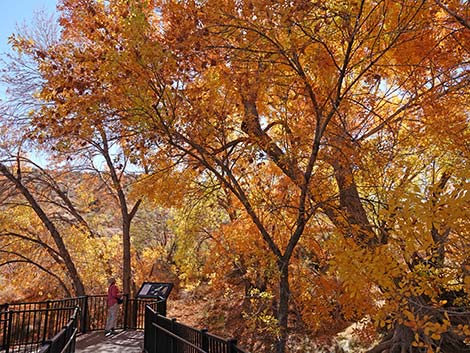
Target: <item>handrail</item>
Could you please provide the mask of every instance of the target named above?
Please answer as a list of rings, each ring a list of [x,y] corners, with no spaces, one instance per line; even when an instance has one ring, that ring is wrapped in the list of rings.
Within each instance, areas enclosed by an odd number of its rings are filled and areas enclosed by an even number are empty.
[[[47,341],[47,339],[54,335],[66,325],[69,325],[72,317],[75,321],[78,314],[78,306],[72,307],[53,308],[42,307],[39,309],[10,310],[0,312],[0,350],[4,350],[7,353],[11,350],[15,351],[15,347],[21,347],[24,352],[37,350],[38,346]]]
[[[65,353],[66,351],[71,345],[75,341],[78,330],[77,328],[74,328],[71,338],[68,341],[60,353]]]
[[[145,317],[144,342],[144,351],[147,353],[183,353],[191,349],[195,350],[199,353],[248,353],[236,345],[237,339],[224,339],[209,333],[205,330],[199,330],[176,321],[176,319],[171,319],[159,314],[149,306],[146,306]]]
[[[106,295],[90,295],[85,296],[40,302],[28,302],[4,304],[0,305],[0,351],[7,353],[15,347],[20,347],[28,346],[34,349],[44,342],[65,325],[75,307],[79,307],[81,316],[77,319],[77,333],[85,333],[90,331],[101,330],[105,329],[107,307],[106,302]],[[125,295],[116,329],[131,329],[144,330],[145,305],[150,305],[160,314],[166,315],[166,300],[155,301],[154,299],[144,298],[131,299]],[[67,310],[71,312],[61,315],[61,311],[66,312]]]
[[[192,343],[177,335],[161,326],[155,323],[152,323],[152,325],[165,333],[188,345],[192,348],[196,350],[201,353],[208,353],[208,352],[199,347],[198,347]]]
[[[79,307],[76,307],[73,314],[65,327],[64,327],[58,332],[50,339],[44,342],[42,346],[39,351],[39,353],[72,353],[75,351],[74,346],[77,331],[78,315],[80,310]]]
[[[9,352],[10,347],[28,345],[34,351],[41,353],[72,353],[75,349],[74,343],[79,331],[84,332],[88,330],[104,329],[104,319],[106,316],[105,295],[96,295],[94,296],[85,296],[54,301],[8,304],[0,306],[0,350],[6,349],[5,353]],[[183,353],[182,347],[189,347],[197,353],[248,353],[236,345],[236,339],[225,340],[204,330],[198,330],[158,314],[166,314],[166,300],[161,301],[136,299],[130,299],[126,297],[124,306],[124,319],[122,323],[124,329],[129,328],[139,329],[144,327],[144,348],[146,353],[156,353],[157,337],[158,339],[158,353]],[[75,311],[68,319],[67,325],[57,332],[58,326],[63,324],[64,316],[52,314],[58,312],[67,312],[69,316],[71,309]],[[141,328],[137,320],[141,313],[140,308],[145,304],[145,324]],[[32,325],[40,325],[30,330],[22,325],[30,325],[30,319]],[[46,339],[54,329],[56,333],[51,339]],[[26,329],[26,336],[21,332],[13,331]],[[39,351],[37,347],[42,342],[43,344]],[[76,306],[70,307],[71,302]],[[77,316],[81,312],[81,319]],[[92,316],[98,313],[98,317]],[[26,321],[23,317],[29,317]],[[33,338],[27,336],[33,334]],[[14,314],[17,318],[13,319]]]
[[[46,308],[36,309],[18,310],[11,310],[7,312],[16,313],[26,313],[43,312],[50,311],[48,312],[55,311],[74,310],[78,308],[79,307],[75,306],[73,307],[55,308]]]

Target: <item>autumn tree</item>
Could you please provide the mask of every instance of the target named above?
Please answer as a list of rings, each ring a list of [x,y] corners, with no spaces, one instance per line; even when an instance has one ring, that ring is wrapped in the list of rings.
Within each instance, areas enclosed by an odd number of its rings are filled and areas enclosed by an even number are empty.
[[[302,241],[309,245],[309,256],[324,262],[324,251],[329,251],[341,285],[349,289],[352,303],[357,297],[357,286],[371,297],[381,292],[393,319],[388,327],[392,335],[373,351],[387,350],[402,352],[422,343],[430,350],[440,338],[435,330],[425,330],[410,308],[417,297],[428,305],[443,292],[434,287],[433,297],[427,292],[400,292],[398,288],[420,288],[414,278],[423,268],[424,264],[412,265],[412,247],[401,248],[399,238],[407,244],[418,234],[429,240],[427,244],[445,258],[445,243],[451,239],[449,228],[430,223],[427,230],[412,230],[413,223],[400,226],[395,222],[407,218],[400,205],[394,205],[391,195],[411,209],[420,203],[408,193],[415,187],[432,190],[425,198],[435,209],[451,184],[447,172],[440,168],[435,179],[415,166],[420,162],[442,164],[445,159],[437,158],[431,145],[433,131],[445,123],[450,110],[461,128],[465,128],[459,96],[465,91],[467,54],[463,45],[466,33],[447,24],[454,7],[437,2],[402,0],[325,2],[285,1],[211,1],[201,2],[63,0],[60,5],[63,30],[59,43],[39,50],[25,38],[17,38],[14,44],[37,60],[44,83],[38,95],[50,104],[34,114],[33,125],[51,130],[56,138],[69,131],[113,131],[126,158],[137,158],[150,173],[174,166],[174,172],[193,170],[193,179],[203,181],[212,178],[237,201],[230,221],[243,220],[240,228],[258,251],[264,265],[273,264],[276,270],[270,281],[279,283],[275,311],[277,319],[276,353],[286,352],[289,311],[295,280],[290,273]],[[393,259],[400,250],[402,258],[383,267],[392,269],[371,281],[347,282],[350,258],[360,259],[356,269],[383,266],[375,259]],[[418,263],[427,249],[421,239],[414,243]],[[317,266],[316,276],[336,275],[325,266]],[[429,312],[439,324],[449,330],[455,324],[446,325],[436,312]],[[409,154],[423,154],[423,160],[409,158]],[[463,343],[462,335],[455,335],[451,340]],[[336,243],[344,252],[335,252]],[[355,315],[368,313],[366,308]],[[352,310],[350,320],[357,319]]]
[[[15,273],[8,276],[11,281],[24,295],[36,300],[42,297],[80,295],[88,293],[103,293],[103,283],[110,272],[116,272],[120,266],[113,257],[113,253],[120,248],[119,243],[114,241],[115,229],[119,222],[112,209],[113,201],[103,188],[101,179],[95,173],[60,169],[54,170],[47,169],[19,154],[8,157],[7,151],[3,150],[3,158],[0,167],[2,191],[1,205],[3,216],[0,234],[2,254],[2,272],[7,273],[6,267],[16,269]],[[61,285],[57,288],[44,286],[49,280],[48,275]],[[28,270],[33,266],[41,270],[35,276],[29,277]],[[9,148],[14,147],[10,139]],[[36,290],[28,292],[31,287]]]
[[[39,245],[55,262],[61,266],[73,285],[73,291],[75,295],[85,295],[85,289],[83,282],[62,233],[52,215],[47,213],[40,199],[41,190],[35,189],[30,186],[35,177],[35,173],[25,173],[22,169],[20,162],[18,160],[15,172],[11,171],[9,167],[4,162],[0,163],[0,172],[3,177],[3,189],[6,193],[2,197],[9,202],[16,202],[8,198],[15,197],[18,193],[24,198],[25,202],[31,209],[38,218],[51,237],[55,246],[51,246],[38,231],[38,234],[33,234],[34,227],[25,227],[26,231],[29,228],[29,233],[24,234],[24,231],[18,230],[18,225],[12,228],[7,224],[12,224],[15,220],[10,220],[4,223],[2,229],[2,238],[6,237],[10,240],[4,243],[2,250],[5,260],[2,265],[18,262],[30,263],[41,269],[57,279],[63,288],[66,295],[70,293],[60,275],[47,270],[40,262],[34,261],[29,257],[28,251],[21,251],[15,250],[8,245],[10,241],[13,244],[23,241],[30,244]],[[80,217],[75,220],[79,223],[84,224],[84,219]],[[63,192],[59,189],[59,197],[65,196]],[[16,189],[17,193],[8,192],[9,189]],[[69,211],[73,212],[76,210],[72,207]],[[70,201],[66,197],[65,201]],[[24,209],[24,213],[29,214]]]
[[[123,291],[131,294],[136,290],[132,279],[131,258],[131,223],[142,201],[138,196],[134,201],[128,197],[130,184],[136,180],[134,176],[139,170],[135,163],[135,157],[132,162],[125,150],[131,147],[125,144],[125,137],[114,127],[112,122],[116,113],[109,110],[101,103],[90,109],[83,115],[77,115],[71,120],[61,120],[57,117],[68,117],[63,111],[54,109],[52,94],[45,89],[41,97],[35,96],[42,88],[42,81],[48,77],[37,75],[46,51],[55,47],[58,32],[51,17],[40,21],[32,28],[23,28],[9,39],[17,54],[11,54],[5,66],[3,79],[9,86],[10,98],[5,105],[15,107],[14,124],[25,126],[23,139],[29,141],[48,155],[50,163],[54,163],[55,168],[95,173],[101,180],[103,186],[113,197],[121,215],[122,241],[122,269]],[[64,74],[56,72],[50,77],[62,82],[59,91],[65,93],[72,84],[67,62],[57,62],[54,67],[66,70]],[[53,120],[53,124],[48,124],[48,118]],[[62,95],[60,101],[67,96]],[[25,78],[18,81],[18,77]],[[34,126],[30,125],[32,119]],[[133,174],[128,170],[133,169]]]

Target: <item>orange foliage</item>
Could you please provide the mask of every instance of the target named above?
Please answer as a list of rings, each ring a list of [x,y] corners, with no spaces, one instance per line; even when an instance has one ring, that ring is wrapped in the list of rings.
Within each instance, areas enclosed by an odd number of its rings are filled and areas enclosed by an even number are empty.
[[[44,83],[37,97],[49,103],[31,114],[39,141],[44,130],[61,141],[74,132],[87,139],[98,131],[112,131],[125,155],[145,167],[147,175],[136,189],[163,205],[184,210],[185,202],[207,201],[207,220],[189,225],[192,237],[182,237],[182,244],[195,244],[207,256],[204,268],[213,285],[223,289],[236,273],[247,294],[257,289],[255,302],[262,302],[263,310],[245,318],[258,329],[261,321],[276,342],[276,352],[285,353],[289,330],[289,318],[296,309],[309,331],[336,333],[348,322],[370,315],[380,328],[411,330],[418,346],[428,339],[429,350],[451,326],[425,324],[413,305],[416,295],[438,310],[446,310],[439,298],[462,287],[461,263],[466,262],[467,226],[468,147],[463,138],[468,135],[468,28],[463,2],[381,1],[237,1],[231,0],[185,1],[63,0],[60,7],[63,32],[59,43],[44,50],[25,38],[14,37],[12,43],[37,61]]]

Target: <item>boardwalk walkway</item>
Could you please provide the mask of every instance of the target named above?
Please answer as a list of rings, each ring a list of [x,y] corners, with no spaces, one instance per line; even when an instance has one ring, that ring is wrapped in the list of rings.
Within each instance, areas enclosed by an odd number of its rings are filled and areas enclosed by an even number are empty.
[[[104,337],[104,331],[97,331],[87,334],[78,336],[76,344],[76,353],[139,353],[143,352],[143,331],[122,331],[108,338]]]

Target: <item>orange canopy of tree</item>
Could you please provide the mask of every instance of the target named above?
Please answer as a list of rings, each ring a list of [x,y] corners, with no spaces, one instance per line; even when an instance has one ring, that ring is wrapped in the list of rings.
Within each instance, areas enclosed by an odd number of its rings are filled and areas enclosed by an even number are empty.
[[[222,285],[234,267],[247,284],[247,295],[272,302],[272,307],[258,316],[253,311],[246,321],[266,328],[277,353],[286,353],[295,311],[309,332],[333,334],[347,324],[369,316],[384,340],[369,352],[463,352],[470,332],[467,297],[469,289],[468,136],[468,70],[470,29],[466,2],[402,0],[355,1],[249,1],[63,0],[59,2],[61,38],[46,48],[29,38],[14,35],[10,41],[18,51],[35,59],[43,81],[36,96],[46,104],[31,113],[35,139],[51,136],[60,140],[77,133],[91,137],[103,128],[119,136],[120,147],[133,162],[146,167],[139,189],[165,204],[180,206],[189,193],[207,198],[207,210],[221,209],[226,217],[214,216],[218,221],[209,228],[214,245],[207,263],[224,270],[209,273],[215,285]]]

